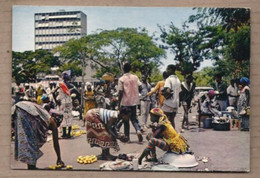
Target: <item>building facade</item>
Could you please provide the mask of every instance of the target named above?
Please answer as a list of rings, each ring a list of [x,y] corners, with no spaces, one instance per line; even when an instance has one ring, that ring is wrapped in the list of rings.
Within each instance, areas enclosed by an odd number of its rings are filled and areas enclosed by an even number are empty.
[[[35,19],[35,50],[42,49],[47,50],[51,50],[56,47],[60,46],[66,42],[71,39],[78,39],[82,37],[87,35],[87,15],[80,11],[58,11],[60,12],[40,13],[36,13],[34,17]]]

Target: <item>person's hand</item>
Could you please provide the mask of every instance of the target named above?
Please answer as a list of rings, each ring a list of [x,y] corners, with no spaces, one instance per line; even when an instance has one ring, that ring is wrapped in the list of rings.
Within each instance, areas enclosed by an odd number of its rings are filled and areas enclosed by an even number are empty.
[[[59,166],[64,167],[65,165],[65,163],[61,160],[57,160],[56,165],[61,165]]]

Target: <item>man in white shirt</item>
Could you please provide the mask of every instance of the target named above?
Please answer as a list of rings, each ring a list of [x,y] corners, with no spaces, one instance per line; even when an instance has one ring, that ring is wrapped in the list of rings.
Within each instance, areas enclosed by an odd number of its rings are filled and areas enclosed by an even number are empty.
[[[172,93],[173,94],[169,96],[171,97],[166,97],[163,104],[162,109],[167,116],[173,127],[175,128],[175,124],[174,119],[176,115],[179,104],[179,94],[181,90],[181,85],[180,81],[176,75],[175,74],[176,67],[172,64],[170,64],[169,66],[168,64],[166,71],[169,76],[166,80],[164,86],[164,91],[169,94],[170,93]]]
[[[227,87],[227,92],[229,104],[229,106],[232,106],[236,108],[238,96],[238,89],[236,85],[235,84],[235,80],[233,79],[231,79],[231,82],[228,88]]]

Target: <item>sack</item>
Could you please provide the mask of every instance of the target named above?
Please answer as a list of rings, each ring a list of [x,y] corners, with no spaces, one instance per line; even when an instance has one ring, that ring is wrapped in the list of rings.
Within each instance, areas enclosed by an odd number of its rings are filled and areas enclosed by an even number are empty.
[[[168,99],[172,97],[173,95],[173,90],[168,88],[163,88],[162,91],[162,95],[166,98],[164,99]]]
[[[239,114],[242,116],[249,116],[250,114],[250,107],[246,107],[242,109]]]

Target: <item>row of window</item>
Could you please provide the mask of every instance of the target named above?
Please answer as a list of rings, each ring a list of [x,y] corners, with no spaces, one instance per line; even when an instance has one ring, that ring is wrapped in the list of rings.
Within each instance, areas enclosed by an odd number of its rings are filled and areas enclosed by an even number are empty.
[[[80,13],[76,14],[72,14],[70,15],[66,14],[52,15],[47,14],[43,15],[35,15],[35,20],[44,20],[59,19],[65,19],[76,18],[80,18]]]
[[[81,25],[81,21],[74,21],[68,20],[70,21],[57,21],[41,22],[35,22],[35,26],[36,28],[39,27],[52,27],[67,26],[77,26]]]
[[[72,34],[79,33],[81,32],[81,28],[62,28],[58,29],[36,29],[35,31],[35,35],[44,35],[59,34]]]
[[[81,33],[83,34],[79,33],[69,33],[65,34],[38,34],[34,36],[37,37],[46,37],[61,36],[79,36],[77,35],[85,36],[86,34]]]
[[[75,39],[79,39],[80,37],[79,35],[75,36],[76,35],[71,36],[73,35],[69,36],[53,36],[41,37],[37,37],[35,38],[35,42],[52,42],[63,41],[67,41],[74,38]]]

